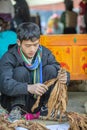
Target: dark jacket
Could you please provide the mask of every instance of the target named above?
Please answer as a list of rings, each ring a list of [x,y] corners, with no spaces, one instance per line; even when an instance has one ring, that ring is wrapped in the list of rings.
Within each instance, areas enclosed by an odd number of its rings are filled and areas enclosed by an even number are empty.
[[[22,66],[24,66],[24,62],[18,53],[18,45],[16,44],[17,45],[12,45],[8,51],[9,52],[6,52],[4,56],[1,58],[0,63],[0,90],[2,94],[3,96],[4,94],[4,98],[5,100],[7,96],[7,99],[9,96],[9,98],[13,96],[14,97],[20,95],[26,95],[28,94],[27,87],[28,83],[17,82],[17,81],[13,79],[13,74],[14,68]],[[60,68],[60,64],[56,61],[54,56],[52,55],[51,51],[46,48],[42,46],[42,70],[46,65],[50,65],[55,66],[57,72]]]

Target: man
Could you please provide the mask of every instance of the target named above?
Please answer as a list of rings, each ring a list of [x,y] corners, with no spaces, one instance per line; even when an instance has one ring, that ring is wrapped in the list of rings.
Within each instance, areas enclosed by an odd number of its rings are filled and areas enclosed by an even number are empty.
[[[54,56],[52,55],[51,51],[46,48],[45,47],[40,45],[40,30],[38,26],[34,23],[27,22],[25,23],[20,24],[17,30],[18,40],[18,44],[10,46],[8,51],[2,58],[0,62],[0,90],[2,94],[1,97],[1,105],[5,108],[10,112],[14,110],[18,107],[19,108],[21,108],[22,112],[27,111],[25,112],[32,113],[31,109],[37,99],[36,97],[39,96],[41,96],[41,101],[38,108],[36,109],[35,109],[34,113],[38,113],[43,105],[47,103],[50,93],[53,87],[53,86],[48,89],[47,89],[46,85],[42,84],[46,81],[53,78],[57,77],[58,73],[58,72],[60,69],[60,64],[56,61]],[[69,74],[67,73],[65,73],[61,76],[64,77],[60,80],[62,81],[63,79],[63,82],[68,83],[69,79]]]

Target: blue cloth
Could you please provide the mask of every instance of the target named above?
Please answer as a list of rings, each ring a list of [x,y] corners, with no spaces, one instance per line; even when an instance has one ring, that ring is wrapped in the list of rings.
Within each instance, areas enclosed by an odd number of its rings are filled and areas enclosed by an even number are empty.
[[[2,57],[4,53],[8,50],[8,46],[11,44],[13,44],[17,43],[17,36],[15,32],[9,30],[9,31],[0,32],[0,59]]]

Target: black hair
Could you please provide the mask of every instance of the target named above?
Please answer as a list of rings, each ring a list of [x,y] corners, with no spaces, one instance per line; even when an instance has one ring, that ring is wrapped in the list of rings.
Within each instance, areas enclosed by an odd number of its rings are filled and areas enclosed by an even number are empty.
[[[34,23],[30,22],[25,22],[21,24],[20,24],[17,29],[17,31],[18,39],[22,42],[24,40],[29,40],[34,41],[40,38],[40,29],[38,25]]]
[[[4,31],[5,30],[4,26],[5,27],[4,25],[6,25],[6,20],[5,22],[4,18],[0,17],[0,32]]]
[[[71,0],[66,0],[64,1],[66,9],[67,10],[72,11],[73,7],[73,1]]]

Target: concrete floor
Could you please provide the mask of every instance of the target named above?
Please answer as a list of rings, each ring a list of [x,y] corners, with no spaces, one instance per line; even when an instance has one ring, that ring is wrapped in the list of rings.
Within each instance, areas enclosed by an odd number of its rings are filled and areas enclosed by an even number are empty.
[[[74,111],[80,113],[85,113],[85,109],[84,105],[86,101],[87,103],[87,92],[68,92],[68,102],[67,111]]]

